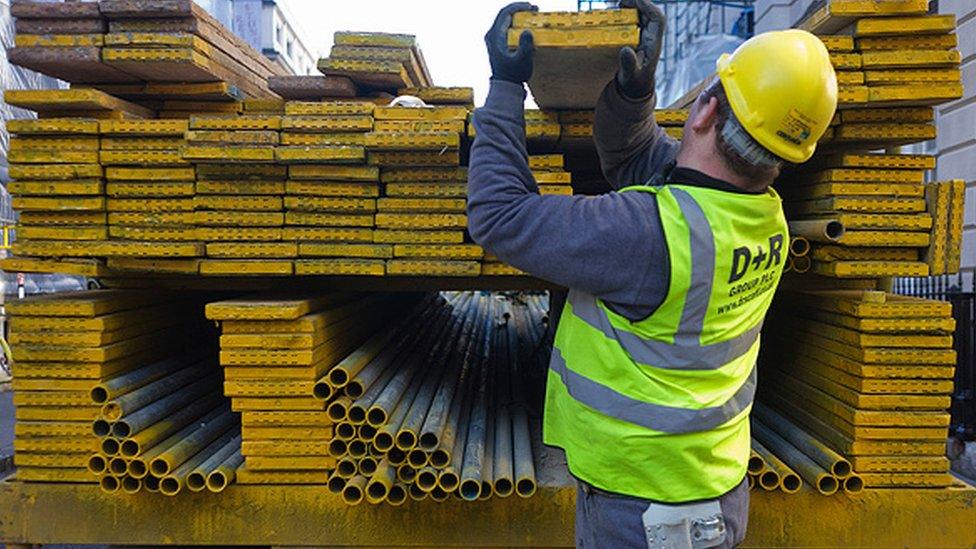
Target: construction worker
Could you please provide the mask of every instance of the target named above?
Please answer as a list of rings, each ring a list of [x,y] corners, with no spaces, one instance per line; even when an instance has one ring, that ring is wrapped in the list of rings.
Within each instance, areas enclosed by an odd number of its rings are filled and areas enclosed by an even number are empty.
[[[568,300],[560,318],[548,375],[543,427],[545,443],[565,449],[568,469],[577,480],[576,537],[578,547],[731,547],[742,541],[747,526],[748,490],[745,475],[750,449],[749,414],[755,390],[759,332],[782,272],[788,248],[788,230],[778,194],[770,187],[785,164],[807,161],[836,111],[837,82],[826,50],[817,37],[799,30],[764,33],[717,60],[717,79],[693,102],[680,143],[667,136],[654,120],[654,77],[665,27],[665,15],[648,0],[622,0],[621,5],[638,8],[642,29],[638,48],[621,50],[619,71],[604,90],[596,108],[594,135],[603,173],[616,192],[595,196],[540,196],[528,164],[523,115],[524,85],[533,73],[533,39],[528,30],[521,35],[518,48],[510,51],[506,38],[513,12],[538,9],[525,2],[504,7],[485,38],[493,74],[487,101],[473,116],[477,134],[470,156],[468,210],[470,235],[488,250],[515,267],[569,288]]]

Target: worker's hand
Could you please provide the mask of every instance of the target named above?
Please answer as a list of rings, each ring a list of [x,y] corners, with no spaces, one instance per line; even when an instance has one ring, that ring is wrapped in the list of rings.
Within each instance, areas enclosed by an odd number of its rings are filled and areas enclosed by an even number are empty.
[[[537,7],[527,2],[515,2],[501,9],[496,18],[493,25],[485,37],[493,78],[521,84],[529,80],[533,71],[533,64],[534,44],[531,32],[527,30],[522,32],[517,50],[511,51],[508,46],[508,32],[512,22],[512,14],[523,11],[538,11]]]
[[[621,0],[620,6],[638,9],[641,29],[639,44],[636,51],[628,46],[620,50],[620,67],[615,78],[623,94],[632,99],[645,99],[653,93],[655,85],[655,72],[661,54],[661,50],[666,24],[665,12],[653,4],[652,0]]]

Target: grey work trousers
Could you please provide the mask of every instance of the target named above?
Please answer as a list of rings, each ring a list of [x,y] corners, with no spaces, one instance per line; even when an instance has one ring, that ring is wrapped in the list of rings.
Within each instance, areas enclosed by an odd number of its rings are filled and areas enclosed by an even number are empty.
[[[576,547],[580,549],[644,549],[648,546],[641,517],[651,502],[643,499],[606,492],[595,488],[587,483],[577,480],[576,523]],[[748,482],[744,479],[739,485],[719,498],[720,507],[725,518],[727,533],[725,543],[720,548],[731,548],[737,546],[744,538],[748,521],[749,495]]]

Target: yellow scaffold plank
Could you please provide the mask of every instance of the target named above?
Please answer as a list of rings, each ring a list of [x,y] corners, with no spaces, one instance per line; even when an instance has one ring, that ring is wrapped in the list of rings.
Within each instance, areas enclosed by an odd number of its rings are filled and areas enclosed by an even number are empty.
[[[394,259],[387,262],[387,271],[389,275],[422,276],[478,276],[481,272],[481,264],[475,261],[419,260]]]
[[[414,258],[447,259],[452,260],[478,260],[483,257],[484,251],[480,246],[473,244],[448,245],[399,244],[394,246],[393,257]]]
[[[298,246],[298,255],[302,257],[326,257],[380,259],[388,259],[394,257],[394,249],[392,245],[384,244],[352,244],[330,243],[300,242]]]
[[[386,186],[386,195],[390,197],[408,197],[451,198],[465,197],[467,194],[467,185],[464,183],[440,183],[428,182],[426,183],[388,183]]]
[[[463,243],[464,237],[464,232],[457,230],[412,230],[408,229],[398,230],[381,230],[375,230],[373,237],[374,242],[389,244],[401,244],[405,243],[414,244],[459,244]]]
[[[290,226],[332,227],[337,228],[345,227],[358,228],[371,228],[374,224],[374,216],[372,213],[364,214],[343,214],[331,212],[315,212],[290,210],[285,213],[284,221],[285,225]]]
[[[295,261],[295,275],[332,275],[355,276],[383,276],[386,272],[386,262],[380,259],[325,258],[327,259],[300,259]]]
[[[931,15],[912,17],[895,17],[861,18],[856,22],[854,31],[856,36],[860,37],[867,36],[883,36],[892,35],[896,36],[928,34],[945,34],[953,32],[956,26],[956,19],[954,13],[945,15]]]
[[[199,270],[200,274],[208,275],[248,276],[271,275],[291,275],[293,271],[292,261],[282,260],[263,260],[253,259],[231,260],[226,259],[214,260],[201,260]]]

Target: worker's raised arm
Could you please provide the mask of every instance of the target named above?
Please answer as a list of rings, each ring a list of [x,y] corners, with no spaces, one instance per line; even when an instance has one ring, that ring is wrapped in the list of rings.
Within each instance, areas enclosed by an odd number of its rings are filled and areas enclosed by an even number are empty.
[[[493,76],[486,104],[475,113],[474,122],[477,136],[471,150],[468,189],[468,226],[474,240],[506,262],[543,279],[594,294],[612,304],[626,304],[624,316],[643,317],[660,302],[667,290],[668,281],[666,248],[654,196],[647,193],[614,193],[598,197],[566,196],[540,196],[528,164],[524,123],[524,82],[531,74],[531,57],[517,62],[506,46],[492,45],[489,32],[489,51],[492,58]],[[531,46],[531,39],[523,39],[522,47]]]
[[[594,137],[603,173],[613,188],[618,189],[629,185],[646,183],[654,175],[661,172],[674,160],[678,145],[677,141],[666,135],[653,118],[656,104],[654,76],[660,54],[665,26],[665,14],[649,0],[622,0],[621,7],[635,7],[639,10],[641,26],[640,42],[636,51],[628,46],[620,50],[620,69],[615,77],[605,88],[599,99],[595,112]]]

